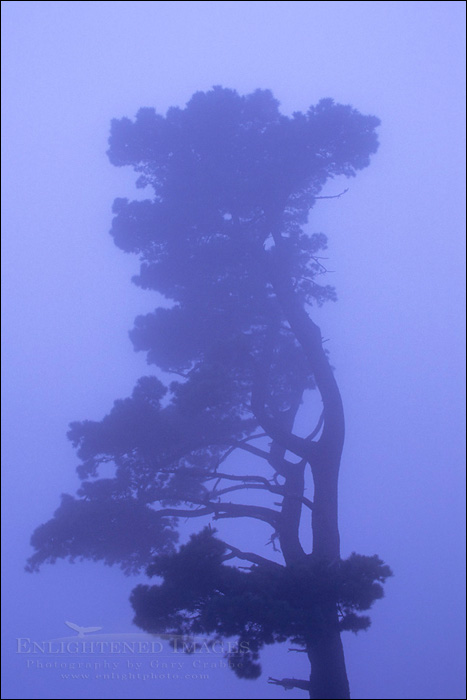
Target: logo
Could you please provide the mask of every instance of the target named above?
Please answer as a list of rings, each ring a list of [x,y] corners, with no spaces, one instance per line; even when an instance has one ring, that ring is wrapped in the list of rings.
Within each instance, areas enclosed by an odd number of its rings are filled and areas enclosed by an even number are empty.
[[[103,628],[101,627],[81,627],[75,624],[65,620],[65,624],[69,627],[74,630],[78,633],[78,637],[83,638],[86,634],[90,634],[90,633],[99,631]]]

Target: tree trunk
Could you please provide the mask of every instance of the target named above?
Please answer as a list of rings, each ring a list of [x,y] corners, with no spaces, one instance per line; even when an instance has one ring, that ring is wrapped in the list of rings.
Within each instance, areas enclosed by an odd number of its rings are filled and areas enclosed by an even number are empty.
[[[311,664],[310,685],[310,698],[321,699],[350,699],[350,692],[345,663],[344,652],[338,626],[337,610],[330,610],[325,622],[326,628],[320,636],[312,639],[307,645],[307,653]]]
[[[322,434],[318,441],[310,444],[309,462],[312,469],[314,488],[312,523],[313,543],[313,557],[333,562],[340,558],[340,546],[338,526],[338,476],[345,432],[342,400],[333,372],[323,348],[320,330],[297,300],[290,280],[284,277],[275,277],[274,284],[276,294],[291,328],[309,360],[323,402],[324,420]],[[323,610],[324,619],[321,632],[316,633],[307,640],[307,653],[311,664],[310,687],[310,697],[325,699],[348,699],[350,695],[336,605],[331,604],[327,610]],[[276,236],[276,243],[281,245],[281,241]]]
[[[338,526],[338,465],[321,460],[316,464],[312,464],[312,470],[314,485],[314,491],[312,521],[313,545],[313,557],[326,559],[332,562],[340,559],[340,542]]]

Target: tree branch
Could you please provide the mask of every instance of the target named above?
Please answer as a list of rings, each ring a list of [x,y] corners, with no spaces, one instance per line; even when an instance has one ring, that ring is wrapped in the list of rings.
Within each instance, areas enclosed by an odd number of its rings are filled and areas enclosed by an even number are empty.
[[[313,455],[305,451],[304,455],[309,462],[316,452],[317,447],[324,448],[328,451],[328,456],[333,455],[335,463],[340,461],[344,439],[344,416],[341,396],[333,372],[323,348],[320,328],[312,321],[294,293],[290,280],[276,271],[274,275],[274,289],[291,328],[301,346],[308,360],[323,402],[323,417],[324,423],[321,437],[317,443],[308,440],[304,442],[315,451]],[[275,235],[276,246],[280,249],[284,242],[279,235]]]
[[[253,446],[248,444],[248,441],[259,438],[267,436],[267,433],[260,433],[248,437],[236,443],[229,447],[219,460],[216,467],[217,469],[237,448],[243,449],[250,452],[255,455],[265,459],[265,460],[269,460],[269,453],[268,453]]]
[[[204,507],[206,508],[188,509],[165,508],[158,510],[153,510],[156,514],[162,517],[200,517],[213,514],[214,510],[210,507]]]
[[[264,437],[268,437],[268,434],[264,432],[262,433],[257,433],[245,438],[240,442],[245,443],[251,440],[260,438]]]
[[[233,546],[227,543],[223,542],[227,548],[231,550],[231,555],[228,555],[228,558],[236,557],[243,560],[249,561],[255,564],[263,566],[271,566],[277,568],[284,569],[283,565],[270,560],[254,553],[250,552],[244,552]]]
[[[166,508],[153,511],[162,517],[166,516],[175,517],[201,517],[207,515],[214,515],[214,519],[234,517],[250,517],[267,523],[276,529],[279,512],[272,509],[260,506],[255,506],[229,503],[207,504],[203,501],[204,508],[191,509]]]
[[[238,481],[246,482],[247,481],[255,481],[263,484],[269,487],[270,481],[266,477],[249,475],[234,475],[223,473],[215,473],[208,476],[206,480],[211,479],[222,479]]]
[[[348,192],[349,188],[347,188],[339,194],[330,196],[315,196],[314,199],[324,199],[339,198],[347,192]]]
[[[282,686],[286,690],[290,690],[294,688],[297,688],[308,691],[310,690],[310,683],[311,682],[292,678],[287,678],[280,680],[269,677],[268,683]]]
[[[258,377],[253,388],[251,398],[251,409],[258,422],[272,439],[291,452],[302,458],[306,457],[309,453],[310,446],[305,439],[295,435],[293,433],[283,429],[273,418],[269,416],[265,408],[264,391],[262,386],[263,382]]]
[[[223,495],[227,493],[247,489],[253,489],[266,490],[280,495],[284,495],[282,487],[276,487],[268,485],[261,484],[243,483],[244,484],[233,486],[228,487],[218,490],[214,490],[209,493],[209,498],[212,498]]]
[[[249,517],[266,522],[276,529],[277,526],[278,518],[280,514],[279,512],[272,509],[260,506],[255,506],[229,503],[211,504],[216,519],[232,517]]]
[[[275,486],[260,484],[243,484],[241,485],[228,487],[217,491],[213,491],[210,493],[210,497],[219,496],[229,492],[246,489],[255,489],[266,490],[272,493],[275,493],[291,499],[295,498],[299,500],[311,510],[312,510],[314,503],[304,496],[300,496],[292,494],[287,494],[284,486]]]
[[[270,460],[270,455],[269,453],[252,445],[239,443],[234,446],[237,448],[242,449],[264,459],[269,462]]]
[[[319,418],[318,422],[316,426],[310,435],[307,436],[306,440],[311,441],[319,432],[324,422],[324,411],[323,409]]]

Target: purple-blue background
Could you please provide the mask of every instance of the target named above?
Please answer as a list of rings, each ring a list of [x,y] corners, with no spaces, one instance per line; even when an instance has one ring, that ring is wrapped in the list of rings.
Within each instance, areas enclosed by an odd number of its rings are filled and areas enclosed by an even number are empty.
[[[378,553],[396,572],[387,586],[387,597],[375,607],[369,632],[344,637],[353,698],[463,698],[464,406],[464,249],[464,2],[3,2],[3,116],[4,452],[4,698],[202,698],[284,698],[284,690],[266,684],[267,675],[306,677],[305,656],[276,647],[264,655],[264,675],[256,682],[240,681],[217,664],[208,677],[137,681],[62,677],[61,670],[27,666],[27,656],[15,653],[16,637],[40,640],[68,636],[64,620],[102,628],[106,634],[135,633],[127,595],[137,581],[100,565],[58,563],[33,576],[23,572],[30,533],[57,508],[60,493],[76,490],[75,456],[65,436],[69,420],[101,418],[115,399],[129,394],[137,377],[147,372],[144,355],[135,354],[126,335],[136,315],[152,309],[156,299],[129,283],[138,262],[115,249],[109,235],[112,200],[118,196],[141,197],[130,173],[110,166],[105,155],[110,118],[134,115],[141,106],[183,106],[194,92],[219,84],[246,93],[259,87],[272,89],[287,115],[328,96],[381,118],[381,146],[370,167],[351,182],[329,184],[326,195],[351,187],[342,199],[320,201],[311,215],[310,231],[324,231],[329,237],[329,282],[337,287],[339,303],[326,305],[316,317],[330,348],[346,408],[347,434],[340,488],[340,521],[343,552]],[[239,537],[249,537],[248,524],[236,524]],[[305,697],[297,690],[285,694],[286,698]],[[183,656],[189,676],[197,673]]]

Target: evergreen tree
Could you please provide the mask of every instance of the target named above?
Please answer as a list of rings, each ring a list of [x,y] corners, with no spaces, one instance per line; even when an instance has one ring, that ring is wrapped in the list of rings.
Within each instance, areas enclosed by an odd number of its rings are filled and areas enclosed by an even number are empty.
[[[131,594],[136,624],[149,632],[170,634],[188,641],[199,635],[215,640],[232,637],[238,640],[238,652],[231,655],[232,666],[239,677],[254,678],[260,674],[259,651],[263,645],[290,640],[306,651],[311,663],[311,680],[269,679],[285,688],[300,687],[316,698],[350,698],[340,631],[366,629],[370,618],[360,614],[382,595],[382,584],[392,572],[377,556],[340,558],[337,511],[338,475],[344,439],[344,416],[340,393],[317,325],[309,314],[311,309],[335,298],[334,288],[319,283],[323,268],[319,252],[326,248],[326,236],[305,230],[310,212],[326,181],[338,175],[353,177],[377,150],[377,119],[326,98],[304,113],[283,116],[271,92],[263,90],[244,96],[218,86],[206,93],[196,93],[184,109],[171,108],[165,117],[146,107],[134,119],[113,120],[108,155],[115,166],[132,166],[138,174],[137,186],[153,188],[152,198],[140,201],[115,200],[112,234],[117,247],[139,256],[142,265],[134,283],[164,296],[169,303],[136,320],[130,339],[162,373],[140,378],[130,398],[118,400],[104,420],[72,423],[68,434],[79,454],[82,485],[75,498],[66,494],[52,520],[36,529],[31,542],[37,551],[28,562],[31,570],[58,557],[85,558],[120,564],[127,574],[143,569],[163,582],[138,587]],[[220,538],[206,520],[246,518],[267,524],[271,530],[271,545],[281,553],[281,563],[265,556],[263,543],[256,541],[256,551],[246,552]],[[318,390],[322,401],[322,418],[302,437],[293,428],[308,390]],[[201,530],[184,545],[176,549],[179,518],[201,518]],[[243,451],[257,459],[255,473],[246,473],[235,456]],[[312,528],[302,543],[299,528],[303,511],[311,511]],[[103,462],[114,465],[113,478],[98,477]],[[242,503],[242,492],[258,493],[256,503]],[[313,500],[305,497],[305,484],[313,485]]]

